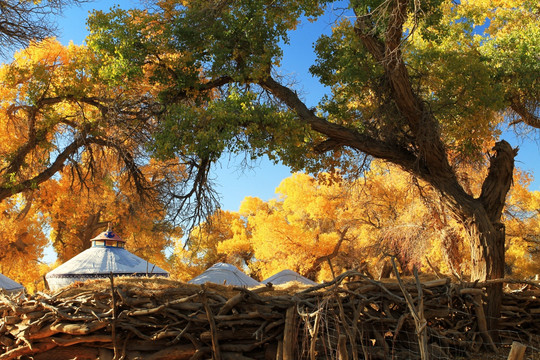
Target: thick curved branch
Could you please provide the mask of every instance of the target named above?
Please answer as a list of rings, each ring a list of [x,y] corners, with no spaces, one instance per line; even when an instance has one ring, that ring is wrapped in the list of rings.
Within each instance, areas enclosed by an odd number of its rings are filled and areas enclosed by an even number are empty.
[[[87,104],[95,107],[100,110],[103,116],[109,111],[108,107],[102,104],[102,99],[95,97],[83,97],[72,95],[66,95],[62,96],[43,98],[35,105],[39,107],[45,105],[54,105],[60,103],[64,101],[75,101]]]
[[[447,152],[441,137],[440,128],[436,119],[413,89],[409,73],[401,53],[401,48],[403,33],[403,25],[407,18],[407,10],[408,0],[390,0],[392,5],[389,9],[387,29],[384,37],[378,36],[374,28],[376,24],[370,23],[370,15],[365,16],[357,15],[355,26],[355,33],[368,51],[384,69],[388,91],[397,108],[395,114],[396,120],[403,120],[402,129],[412,135],[411,145],[418,162],[412,166],[406,163],[404,167],[440,189],[445,193],[458,193],[460,186],[456,178],[455,173],[448,161]],[[403,166],[404,164],[387,158],[390,161]]]
[[[540,118],[533,113],[530,112],[527,108],[518,98],[515,97],[510,100],[510,106],[513,111],[520,116],[519,121],[514,121],[510,124],[515,124],[519,122],[522,122],[529,126],[540,129]]]
[[[232,77],[228,76],[224,76],[222,77],[210,80],[207,82],[201,84],[198,88],[198,90],[204,90],[204,91],[213,89],[230,83],[234,81]]]
[[[64,149],[56,158],[54,162],[48,167],[37,175],[14,186],[8,186],[4,185],[0,186],[0,201],[1,201],[15,194],[17,194],[27,190],[33,189],[40,184],[51,178],[56,173],[62,170],[67,159],[78,151],[80,147],[84,146],[86,138],[78,138],[64,148]]]
[[[199,92],[204,92],[209,91],[234,82],[233,78],[229,76],[224,76],[215,79],[211,79],[205,82],[199,83],[197,87],[193,87],[183,88],[176,91],[172,96],[173,102],[176,102],[187,99],[196,91]]]
[[[403,33],[403,25],[407,18],[407,0],[393,0],[388,22],[388,28],[386,32],[384,41],[376,36],[374,30],[375,24],[369,23],[370,15],[364,16],[360,14],[356,14],[357,18],[354,26],[355,33],[368,51],[384,69],[393,98],[401,114],[413,132],[418,137],[419,133],[432,128],[438,129],[433,119],[425,113],[423,104],[413,91],[408,71],[401,55],[401,45]],[[422,123],[427,121],[431,122],[426,126]],[[438,137],[438,133],[433,135]]]
[[[325,119],[318,116],[303,103],[295,92],[287,87],[282,85],[270,77],[264,80],[259,82],[260,86],[267,90],[280,100],[296,113],[299,118],[311,127],[311,129],[328,137],[327,144],[331,144],[333,149],[339,146],[347,146],[358,150],[368,155],[375,157],[384,159],[400,165],[412,168],[416,161],[415,156],[407,150],[400,147],[396,144],[391,144],[383,142],[361,133],[354,129],[349,128],[329,122]]]
[[[27,140],[25,144],[20,147],[11,158],[9,165],[4,169],[0,170],[5,174],[17,173],[20,169],[29,153],[39,145],[40,139],[45,138],[46,130],[36,129],[36,117],[44,105],[54,105],[62,103],[63,101],[76,100],[98,108],[103,114],[107,114],[107,107],[102,104],[99,99],[92,97],[83,97],[81,98],[70,95],[69,96],[42,98],[33,106],[27,106],[23,107],[28,113],[28,122],[29,120]],[[65,120],[60,121],[74,128],[80,127],[76,123]]]
[[[29,190],[34,189],[42,183],[48,180],[58,172],[62,170],[65,165],[66,160],[77,153],[81,148],[86,147],[91,144],[95,144],[101,146],[115,149],[124,163],[136,187],[137,191],[142,196],[148,188],[144,176],[135,162],[133,155],[115,141],[105,139],[97,137],[90,137],[78,136],[75,140],[65,147],[63,151],[59,153],[55,160],[52,164],[35,176],[30,179],[25,180],[13,186],[7,185],[0,186],[0,201],[1,201],[13,195]]]

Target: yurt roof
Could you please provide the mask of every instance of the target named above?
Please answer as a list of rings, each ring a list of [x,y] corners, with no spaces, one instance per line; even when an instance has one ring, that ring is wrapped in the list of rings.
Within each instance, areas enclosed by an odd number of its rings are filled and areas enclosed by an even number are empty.
[[[2,274],[0,274],[0,288],[9,292],[14,291],[22,290],[24,289],[23,285],[22,285],[18,283],[6,276]]]
[[[271,283],[277,285],[284,284],[290,282],[298,282],[309,285],[316,285],[317,283],[291,270],[286,269],[281,271],[262,281],[263,284]]]
[[[203,284],[207,282],[229,285],[238,286],[252,287],[260,285],[260,283],[247,275],[233,265],[225,263],[217,263],[198,276],[189,281],[189,283],[196,284]]]
[[[50,272],[46,275],[46,279],[79,275],[103,274],[107,275],[111,273],[115,275],[149,274],[164,275],[169,275],[166,271],[129,252],[125,248],[107,247],[92,247],[79,254]]]

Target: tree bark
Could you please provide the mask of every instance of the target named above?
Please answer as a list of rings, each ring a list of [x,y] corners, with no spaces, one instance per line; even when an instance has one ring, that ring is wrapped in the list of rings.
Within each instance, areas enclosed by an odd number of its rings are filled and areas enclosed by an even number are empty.
[[[496,153],[490,160],[490,165],[488,175],[484,181],[479,199],[485,212],[485,216],[476,216],[468,228],[471,238],[471,254],[472,266],[471,279],[488,280],[500,278],[504,278],[505,256],[505,228],[501,221],[502,214],[507,194],[511,186],[514,167],[514,159],[517,154],[518,149],[514,149],[504,140],[497,143],[493,149]],[[503,292],[502,283],[490,285],[488,289],[488,298],[486,313],[488,317],[488,327],[493,330],[496,326],[496,318],[500,317],[501,304]]]

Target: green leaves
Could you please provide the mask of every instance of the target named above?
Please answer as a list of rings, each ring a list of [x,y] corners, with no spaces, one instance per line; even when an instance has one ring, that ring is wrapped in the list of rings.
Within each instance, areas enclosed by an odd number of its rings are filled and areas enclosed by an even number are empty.
[[[282,145],[288,143],[298,145],[303,141],[305,129],[294,121],[293,115],[274,106],[257,102],[255,93],[248,91],[241,91],[236,88],[231,88],[225,98],[213,100],[203,107],[194,107],[184,104],[177,104],[169,107],[162,119],[162,127],[152,147],[153,151],[161,157],[169,157],[178,152],[196,154],[200,157],[208,157],[212,160],[217,160],[224,151],[236,154],[247,152],[253,159],[267,153],[274,160],[283,153]]]
[[[145,22],[135,20],[140,18],[143,13],[139,11],[128,11],[113,7],[109,13],[105,13],[101,11],[96,11],[88,20],[88,26],[92,29],[92,33],[88,40],[89,46],[101,54],[101,60],[100,73],[103,78],[111,80],[116,83],[138,76],[142,75],[142,67],[149,53],[147,46],[150,42],[144,39],[143,31],[145,23],[151,19],[145,19]]]
[[[276,64],[282,54],[279,44],[288,41],[287,31],[291,30],[296,26],[299,15],[316,16],[321,13],[322,6],[316,1],[258,1],[223,2],[213,1],[192,1],[186,6],[169,6],[165,2],[158,4],[162,8],[153,13],[137,10],[128,11],[114,8],[108,13],[95,12],[88,21],[91,34],[88,44],[103,54],[103,58],[106,63],[102,71],[107,78],[119,80],[141,75],[142,66],[149,61],[155,61],[154,56],[160,56],[164,53],[173,53],[181,57],[189,58],[192,65],[200,70],[204,70],[206,77],[229,76],[239,81],[264,77],[268,74],[271,65]],[[181,66],[173,66],[175,71],[181,70]],[[178,65],[188,65],[181,60]]]
[[[538,21],[530,23],[518,28],[514,28],[487,42],[481,49],[483,55],[489,59],[492,71],[494,80],[500,82],[504,87],[508,97],[520,95],[531,100],[535,100],[537,104],[540,100],[540,83],[539,79],[540,69],[540,27]]]

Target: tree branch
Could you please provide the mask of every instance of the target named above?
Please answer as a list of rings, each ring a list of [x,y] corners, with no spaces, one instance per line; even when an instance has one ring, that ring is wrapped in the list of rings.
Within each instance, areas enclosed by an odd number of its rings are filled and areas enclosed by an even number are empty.
[[[514,159],[518,152],[518,148],[513,149],[508,142],[503,140],[496,143],[492,150],[496,153],[490,160],[490,165],[487,176],[482,186],[481,194],[479,198],[486,210],[490,219],[494,223],[499,223],[502,215],[502,211],[506,200],[506,196],[512,184],[514,165]]]
[[[139,167],[136,163],[132,154],[125,148],[118,143],[118,142],[98,137],[90,137],[86,139],[86,144],[94,144],[110,148],[115,149],[118,154],[124,163],[127,171],[135,186],[137,192],[142,198],[145,194],[145,192],[149,190],[146,179],[145,178]]]
[[[341,146],[347,146],[358,150],[368,155],[387,160],[400,165],[412,168],[416,162],[415,156],[407,150],[394,143],[389,143],[380,141],[357,131],[340,125],[329,122],[326,119],[319,117],[302,102],[294,91],[280,84],[270,77],[259,82],[260,86],[267,90],[284,103],[293,111],[294,111],[301,120],[309,125],[311,129],[328,137],[327,144],[331,145],[331,150]],[[323,146],[322,151],[326,148]]]
[[[520,116],[520,121],[512,121],[511,125],[515,124],[519,122],[522,122],[530,126],[535,128],[540,129],[540,118],[533,113],[531,113],[523,103],[516,97],[512,97],[510,100],[510,106],[513,111]]]
[[[77,152],[80,147],[84,145],[86,138],[78,138],[64,148],[64,149],[56,158],[54,162],[48,167],[37,175],[14,186],[4,185],[0,186],[0,201],[1,201],[15,194],[17,194],[27,190],[33,189],[40,184],[49,179],[57,172],[62,170],[65,164],[65,162],[69,157]]]
[[[385,39],[385,59],[388,63],[387,67],[391,68],[401,60],[401,47],[403,32],[403,25],[407,18],[407,10],[408,0],[395,0],[391,2],[392,6],[388,23],[389,25],[386,32]]]
[[[325,261],[330,261],[330,260],[338,255],[340,248],[344,240],[349,229],[349,227],[346,227],[343,231],[339,231],[337,232],[341,234],[339,239],[335,245],[333,251],[329,254],[319,257],[315,260],[311,267],[306,273],[308,275],[316,271],[321,264]]]

